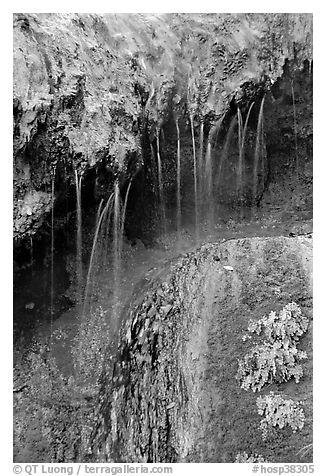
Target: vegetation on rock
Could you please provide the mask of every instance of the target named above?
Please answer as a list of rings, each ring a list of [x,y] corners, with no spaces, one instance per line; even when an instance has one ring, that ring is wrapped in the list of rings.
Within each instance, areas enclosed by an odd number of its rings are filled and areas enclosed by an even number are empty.
[[[300,361],[307,358],[306,352],[297,349],[297,342],[299,338],[308,329],[308,319],[302,313],[299,307],[294,303],[290,303],[283,308],[278,315],[273,310],[270,314],[255,322],[251,321],[248,327],[249,334],[243,336],[244,341],[251,339],[254,334],[264,339],[263,343],[255,344],[239,363],[238,371],[236,377],[240,383],[242,388],[246,390],[251,389],[253,392],[260,391],[266,384],[274,382],[285,382],[294,377],[295,381],[298,383],[303,374],[302,367]]]
[[[298,405],[303,402],[296,402],[291,399],[286,399],[279,395],[273,393],[275,392],[271,392],[264,396],[259,396],[257,399],[258,414],[264,416],[260,423],[260,428],[262,431],[262,437],[264,441],[275,427],[282,429],[288,426],[291,428],[294,433],[304,427],[305,417],[303,409]]]
[[[249,455],[245,452],[241,452],[243,453],[238,453],[236,457],[235,463],[250,463],[267,462],[262,455],[252,454]]]

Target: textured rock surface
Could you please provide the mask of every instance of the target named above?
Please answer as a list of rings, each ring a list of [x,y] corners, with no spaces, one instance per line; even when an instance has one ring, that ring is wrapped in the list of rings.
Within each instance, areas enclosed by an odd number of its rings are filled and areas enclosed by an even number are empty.
[[[312,422],[311,347],[311,327],[304,345],[309,357],[304,366],[305,380],[297,386],[290,382],[276,388],[304,402],[307,422],[300,435],[281,435],[269,445],[262,442],[258,429],[259,417],[255,408],[256,394],[242,390],[236,381],[237,359],[243,357],[246,347],[241,339],[250,319],[259,319],[273,310],[278,312],[284,305],[292,301],[297,302],[307,316],[311,318],[312,294],[312,235],[305,237],[289,238],[281,237],[232,240],[204,246],[180,259],[151,284],[142,299],[136,296],[131,305],[127,323],[122,331],[118,359],[104,381],[97,427],[93,435],[90,459],[94,461],[137,462],[233,462],[237,453],[242,451],[262,453],[269,461],[285,462],[284,458],[295,460],[296,451],[311,441]]]
[[[64,14],[14,14],[14,175],[15,183],[14,232],[17,239],[36,232],[49,208],[51,184],[51,172],[57,163],[68,163],[68,176],[63,180],[72,181],[74,167],[80,172],[103,161],[113,173],[125,173],[131,162],[134,167],[143,163],[141,140],[144,118],[150,130],[155,123],[161,124],[172,107],[181,114],[190,112],[199,117],[210,115],[214,118],[221,116],[228,108],[232,97],[237,101],[247,101],[255,95],[258,89],[281,76],[285,59],[291,60],[300,68],[304,60],[312,60],[312,16],[297,14],[197,14],[155,14],[92,15]]]

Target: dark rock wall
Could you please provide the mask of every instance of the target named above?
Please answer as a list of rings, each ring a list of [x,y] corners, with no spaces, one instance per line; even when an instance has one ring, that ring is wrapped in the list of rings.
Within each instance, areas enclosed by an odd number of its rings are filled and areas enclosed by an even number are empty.
[[[56,163],[66,163],[67,175],[65,179],[72,187],[74,180],[74,168],[80,173],[103,162],[111,172],[122,176],[122,182],[149,159],[143,143],[154,140],[157,126],[166,123],[173,109],[177,115],[194,115],[197,129],[201,118],[212,123],[225,112],[229,110],[231,99],[244,106],[256,96],[258,88],[266,89],[281,76],[285,61],[290,60],[295,69],[301,68],[304,60],[312,60],[312,16],[300,14],[109,14],[102,15],[83,14],[14,14],[14,235],[17,240],[36,233],[51,208],[51,180]],[[153,187],[153,178],[147,166],[146,179],[138,186]],[[55,201],[60,200],[60,194],[55,193]]]

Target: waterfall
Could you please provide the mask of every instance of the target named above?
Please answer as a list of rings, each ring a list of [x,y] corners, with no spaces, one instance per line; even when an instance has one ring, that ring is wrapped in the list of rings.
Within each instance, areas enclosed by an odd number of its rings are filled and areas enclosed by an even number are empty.
[[[243,169],[242,171],[243,165],[243,151],[242,147],[243,137],[243,124],[241,111],[239,107],[237,108],[238,126],[238,143],[239,157],[238,164],[237,185],[237,197],[241,202],[242,196],[242,179]]]
[[[198,183],[199,187],[198,193],[200,201],[201,202],[203,198],[204,188],[204,174],[205,174],[203,158],[204,150],[203,148],[204,144],[204,122],[203,118],[201,118],[200,123],[200,145],[199,149],[198,168]]]
[[[107,201],[105,206],[102,211],[103,200],[102,199],[98,208],[96,224],[91,253],[86,281],[82,316],[85,317],[87,308],[90,291],[91,283],[91,277],[94,265],[97,249],[97,245],[101,228],[102,222],[106,220],[108,223],[110,220],[110,206],[112,202],[114,197],[114,193],[111,193]]]
[[[221,189],[220,188],[222,177],[222,173],[224,164],[228,156],[229,148],[235,125],[237,120],[237,116],[234,116],[230,124],[226,137],[222,151],[219,162],[217,178],[217,190]]]
[[[245,141],[246,133],[248,126],[249,119],[251,111],[254,105],[254,102],[252,102],[247,113],[247,114],[244,127],[243,129],[242,138],[242,146],[241,144],[242,153],[243,155],[245,145]],[[244,158],[244,155],[243,156]]]
[[[176,124],[177,136],[177,213],[176,220],[178,237],[180,238],[181,224],[181,153],[180,132],[178,118],[175,119]]]
[[[126,212],[129,194],[132,183],[132,179],[131,179],[128,185],[124,201],[122,216],[121,223],[121,234],[120,238],[121,244],[121,248],[122,250],[123,237],[125,221],[126,216]]]
[[[264,95],[261,102],[258,119],[256,137],[256,141],[254,159],[253,183],[253,204],[256,203],[257,197],[259,177],[259,163],[261,155],[262,150],[263,132],[263,110],[265,98],[265,95]]]
[[[76,196],[76,203],[77,215],[76,224],[76,269],[78,288],[78,298],[82,297],[82,283],[83,279],[82,260],[82,209],[81,194],[81,190],[82,174],[78,177],[77,169],[75,169]]]
[[[293,114],[294,134],[295,145],[296,163],[296,174],[298,180],[299,178],[299,162],[298,149],[297,130],[297,121],[296,114],[295,97],[293,84],[293,80],[291,80],[292,103],[293,109]]]
[[[113,265],[113,312],[114,324],[116,324],[118,313],[118,296],[120,285],[121,252],[122,243],[121,242],[122,234],[121,219],[120,196],[118,179],[116,179],[114,186],[114,203],[113,226],[113,246],[112,250],[113,260],[112,259]]]
[[[244,156],[246,133],[247,131],[250,114],[254,104],[254,101],[250,106],[246,116],[245,124],[243,125],[242,115],[239,106],[237,111],[238,123],[238,142],[239,158],[238,162],[237,185],[237,196],[240,203],[240,209],[241,219],[243,216],[243,186],[244,180],[243,176],[244,172]]]
[[[164,192],[163,187],[162,168],[160,152],[160,128],[157,128],[156,132],[157,150],[157,158],[158,174],[159,196],[160,215],[161,215],[163,233],[166,233],[166,215],[165,211]]]
[[[215,205],[213,193],[213,175],[212,152],[214,137],[216,143],[219,133],[224,118],[224,114],[210,130],[208,135],[206,151],[205,162],[205,168],[203,184],[203,190],[205,197],[205,203],[207,210],[207,218],[209,223],[212,224],[213,222],[215,211]]]
[[[64,160],[64,173],[65,193],[65,215],[64,219],[65,227],[65,242],[67,249],[69,245],[68,225],[69,223],[69,205],[68,201],[69,191],[69,185],[67,167],[67,160]]]
[[[52,348],[52,336],[53,326],[54,304],[54,248],[55,250],[54,243],[54,209],[55,187],[56,165],[52,168],[51,179],[51,260],[50,283],[50,287],[51,285],[50,294],[50,348]]]
[[[212,144],[211,139],[209,134],[206,152],[205,163],[205,172],[204,176],[205,178],[203,184],[203,189],[205,192],[205,200],[207,207],[207,217],[210,224],[212,224],[214,216],[214,203],[213,194],[212,171],[212,163],[211,154]]]
[[[112,295],[113,293],[113,301],[112,305],[113,311],[113,317],[116,324],[116,319],[118,315],[118,297],[120,285],[120,273],[122,257],[122,246],[127,204],[132,181],[128,185],[123,206],[121,202],[118,179],[115,179],[114,188],[103,209],[103,198],[98,207],[93,241],[86,282],[82,315],[85,317],[88,308],[91,291],[92,281],[92,276],[97,263],[100,269],[104,269],[104,265],[108,262],[111,255],[113,281]],[[112,235],[112,242],[109,240]],[[110,246],[110,254],[108,249]]]
[[[199,238],[198,233],[199,232],[198,227],[198,203],[197,182],[197,167],[196,154],[195,143],[194,130],[193,115],[190,115],[191,133],[192,137],[193,157],[193,170],[194,190],[194,194],[195,216],[195,231],[196,241],[198,242]]]
[[[34,261],[33,254],[33,238],[31,234],[30,239],[30,264],[31,272],[31,276],[33,279],[34,271],[33,266],[34,268],[33,261]]]

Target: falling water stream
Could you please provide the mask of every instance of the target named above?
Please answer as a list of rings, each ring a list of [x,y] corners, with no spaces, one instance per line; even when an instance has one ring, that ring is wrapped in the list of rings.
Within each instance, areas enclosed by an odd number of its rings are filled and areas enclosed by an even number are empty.
[[[79,177],[78,174],[77,169],[75,169],[76,196],[77,217],[76,224],[76,268],[77,272],[78,292],[78,298],[80,299],[82,295],[82,282],[83,278],[82,261],[82,207],[81,194],[82,172]]]
[[[204,177],[205,173],[204,166],[204,121],[202,117],[200,120],[200,136],[199,138],[200,142],[198,162],[198,182],[199,188],[198,192],[200,203],[202,203],[204,191]]]
[[[34,272],[34,268],[33,261],[34,263],[33,252],[33,238],[34,237],[30,236],[30,261],[31,277],[33,278]]]
[[[295,96],[293,82],[291,79],[292,104],[293,108],[293,121],[295,146],[296,162],[296,172],[297,180],[299,177],[299,163],[298,148],[297,129],[297,119],[296,115]]]
[[[242,146],[243,140],[243,124],[241,111],[239,107],[237,108],[238,126],[238,146],[239,152],[238,171],[236,185],[237,189],[237,193],[238,199],[242,200],[242,186],[243,164],[243,150]]]
[[[167,226],[166,221],[165,203],[164,200],[163,179],[162,174],[162,167],[160,151],[160,128],[157,128],[156,132],[157,150],[157,155],[158,177],[159,193],[160,211],[162,223],[162,229],[163,233],[166,233]]]
[[[254,158],[253,181],[253,201],[252,205],[254,206],[256,202],[257,198],[258,187],[259,175],[259,164],[262,153],[263,131],[263,110],[265,98],[265,95],[264,95],[261,102],[258,119],[256,137],[256,141]]]
[[[112,265],[109,272],[112,272],[112,294],[113,298],[112,307],[112,326],[116,325],[119,312],[119,292],[121,281],[121,263],[122,247],[127,204],[132,181],[129,182],[123,205],[120,195],[119,182],[117,178],[114,183],[114,188],[103,209],[103,199],[98,208],[93,241],[86,282],[82,315],[84,318],[91,307],[91,291],[94,269],[98,268],[99,273],[103,272],[105,263],[110,262]],[[112,241],[109,240],[112,235]],[[110,247],[110,252],[107,251]]]
[[[242,157],[244,157],[245,141],[247,129],[251,111],[254,105],[254,102],[252,102],[247,113],[247,114],[243,130],[242,137],[241,149]]]
[[[121,247],[122,248],[123,239],[124,229],[125,220],[128,201],[130,190],[132,184],[132,180],[134,179],[131,179],[128,185],[127,190],[125,196],[123,207],[122,217],[121,222],[120,239]]]
[[[215,203],[213,193],[213,174],[212,155],[213,141],[216,143],[224,116],[223,115],[210,130],[208,135],[206,151],[205,162],[205,168],[203,178],[203,187],[205,199],[205,207],[207,211],[206,217],[209,224],[213,224],[215,209]]]
[[[69,235],[67,231],[68,231],[69,217],[69,202],[68,198],[69,194],[69,183],[67,167],[67,161],[65,158],[64,163],[64,173],[65,193],[65,214],[64,221],[66,233],[65,234],[65,242],[67,249],[69,245]]]
[[[177,202],[176,221],[178,237],[180,240],[181,222],[181,153],[180,132],[178,118],[175,119],[177,134]]]
[[[118,295],[120,280],[121,251],[121,229],[122,231],[121,222],[121,211],[120,200],[119,183],[117,178],[114,185],[114,203],[113,226],[113,246],[112,250],[113,258],[113,307],[113,314],[114,324],[116,324],[118,315]]]
[[[194,126],[194,120],[193,115],[190,115],[191,133],[192,137],[193,157],[193,170],[194,192],[194,197],[195,219],[195,230],[196,242],[198,242],[199,238],[199,233],[198,212],[198,202],[197,181],[197,170],[196,149],[195,145]]]
[[[211,130],[208,138],[206,151],[205,162],[205,167],[203,183],[204,188],[206,197],[206,201],[211,201],[213,197],[212,196],[212,149]]]
[[[82,315],[84,318],[88,309],[91,284],[91,278],[96,256],[97,250],[97,245],[101,228],[104,216],[108,222],[110,219],[109,213],[110,207],[114,197],[114,193],[111,193],[107,201],[105,206],[102,211],[103,200],[102,199],[98,208],[96,224],[91,253],[89,263],[87,276],[84,296],[83,309]]]
[[[207,211],[207,219],[209,223],[212,223],[214,215],[214,210],[213,187],[213,182],[212,159],[212,148],[211,131],[210,131],[207,145],[205,161],[205,170],[204,177],[203,190],[205,193],[205,207]]]
[[[237,111],[238,123],[238,150],[239,158],[238,162],[237,185],[237,196],[240,203],[240,218],[243,219],[243,194],[244,172],[244,160],[245,142],[248,125],[250,114],[254,104],[254,101],[250,106],[247,113],[246,118],[244,125],[243,124],[242,115],[239,106]]]
[[[224,164],[227,159],[231,140],[234,132],[234,128],[237,121],[237,116],[235,115],[232,119],[230,123],[229,127],[224,144],[220,158],[219,163],[217,177],[217,190],[219,190],[221,184],[223,168]]]
[[[56,166],[54,166],[52,170],[51,179],[51,260],[50,283],[51,288],[50,295],[50,348],[52,348],[52,333],[53,329],[54,307],[54,248],[54,204],[55,190],[55,186]]]

